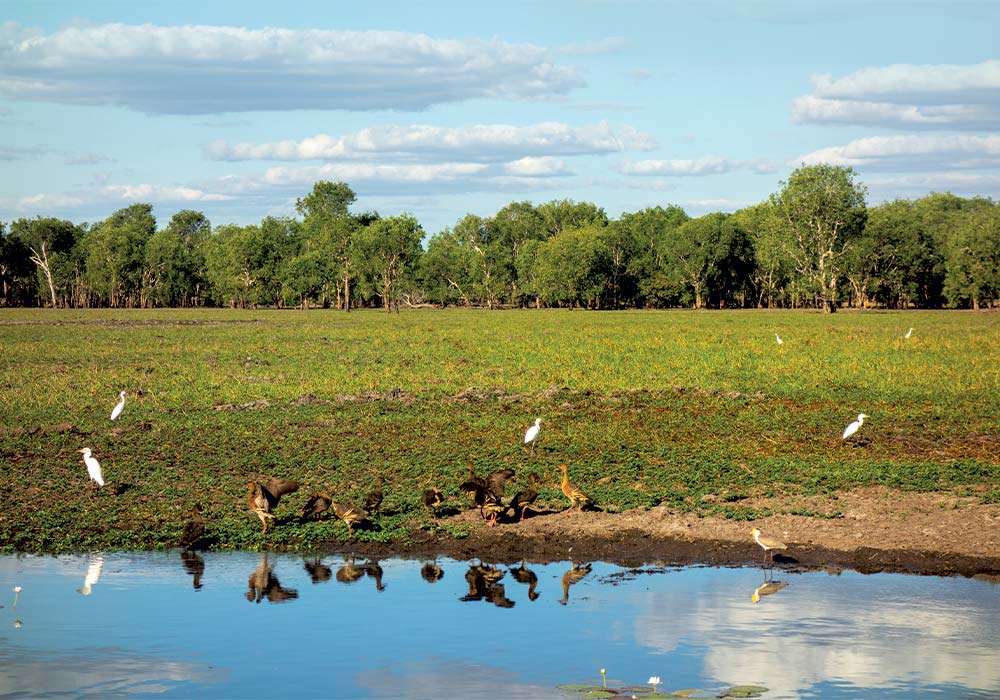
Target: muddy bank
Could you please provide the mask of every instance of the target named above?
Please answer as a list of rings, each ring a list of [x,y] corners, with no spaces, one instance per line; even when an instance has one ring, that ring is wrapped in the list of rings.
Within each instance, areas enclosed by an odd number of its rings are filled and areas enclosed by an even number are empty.
[[[787,552],[775,559],[781,568],[851,569],[865,573],[885,572],[1000,577],[1000,506],[971,498],[932,493],[910,493],[872,487],[827,497],[810,497],[807,506],[823,512],[835,505],[840,516],[831,519],[797,515],[777,515],[749,523],[673,512],[664,507],[613,514],[600,512],[566,513],[547,509],[521,522],[507,522],[493,528],[484,526],[477,511],[467,510],[441,522],[468,527],[469,536],[457,539],[437,528],[415,528],[409,542],[386,544],[358,542],[332,550],[370,556],[480,558],[486,561],[512,563],[525,559],[540,563],[571,559],[575,561],[602,560],[630,566],[645,564],[677,565],[702,564],[733,566],[759,564],[763,552],[749,536],[754,526],[788,544]]]

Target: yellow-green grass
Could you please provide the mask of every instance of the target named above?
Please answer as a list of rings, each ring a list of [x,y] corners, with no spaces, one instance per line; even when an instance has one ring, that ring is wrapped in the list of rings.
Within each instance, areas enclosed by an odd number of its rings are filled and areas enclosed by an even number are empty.
[[[200,501],[210,521],[211,547],[311,546],[347,536],[342,522],[300,523],[288,519],[314,487],[360,503],[379,471],[387,476],[385,514],[355,535],[361,539],[403,540],[412,527],[433,526],[461,535],[461,527],[428,524],[419,500],[422,487],[436,485],[459,507],[458,485],[472,461],[480,474],[509,466],[517,471],[511,494],[537,469],[545,481],[540,500],[563,508],[555,480],[560,462],[607,511],[658,505],[749,519],[767,513],[739,505],[746,495],[830,492],[875,483],[907,489],[972,493],[995,500],[1000,477],[1000,318],[985,312],[848,312],[829,315],[793,311],[641,312],[418,310],[391,316],[380,312],[187,310],[123,311],[0,310],[0,482],[6,486],[0,517],[0,549],[37,551],[167,547],[176,543],[188,506]],[[244,503],[244,483],[254,475],[275,475],[306,484],[278,507],[279,522],[265,537]],[[119,495],[90,488],[77,449],[91,446],[112,484],[129,486]],[[520,447],[523,432],[538,415],[543,418],[542,437],[534,457]],[[846,445],[840,432],[861,411],[872,417]],[[113,424],[108,418],[120,390],[130,392],[125,413]],[[215,410],[218,406],[262,400],[270,405],[244,410]],[[69,423],[74,429],[35,430]]]

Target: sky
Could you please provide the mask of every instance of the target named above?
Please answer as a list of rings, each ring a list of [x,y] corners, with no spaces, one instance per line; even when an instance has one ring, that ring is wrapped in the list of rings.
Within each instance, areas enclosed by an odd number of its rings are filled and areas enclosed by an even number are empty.
[[[853,167],[872,204],[946,191],[962,196],[1000,197],[1000,2],[959,0],[787,0],[551,0],[532,2],[262,1],[5,0],[0,3],[0,222],[41,215],[94,223],[135,202],[151,203],[161,228],[178,210],[201,210],[214,225],[259,223],[265,216],[296,216],[295,202],[321,180],[346,182],[358,196],[352,210],[414,215],[429,236],[453,226],[468,213],[489,217],[511,202],[592,201],[613,218],[649,207],[678,205],[692,216],[737,209],[766,200],[797,166],[820,163]]]

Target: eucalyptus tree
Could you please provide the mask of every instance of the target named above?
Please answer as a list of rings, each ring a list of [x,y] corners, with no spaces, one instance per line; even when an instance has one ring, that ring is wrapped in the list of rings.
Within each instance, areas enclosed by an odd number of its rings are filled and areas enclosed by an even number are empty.
[[[608,294],[608,249],[601,235],[602,228],[591,226],[584,228],[564,231],[538,244],[532,272],[537,293],[541,301],[546,304],[572,307],[578,305],[590,308],[603,308]]]
[[[427,300],[440,304],[461,304],[467,307],[471,306],[474,291],[473,271],[478,261],[476,252],[461,239],[459,235],[449,228],[431,237],[428,242],[426,251],[421,255],[418,270],[418,279]]]
[[[781,237],[783,251],[793,263],[795,269],[817,296],[825,312],[832,313],[836,311],[838,302],[838,286],[844,273],[844,254],[850,243],[860,235],[866,220],[866,188],[855,181],[853,168],[821,164],[809,166],[804,165],[792,172],[781,191],[772,195],[769,202],[777,209],[783,222]]]
[[[20,306],[32,304],[37,297],[38,287],[34,264],[30,260],[31,255],[26,245],[19,239],[10,234],[5,222],[0,222],[0,306]]]
[[[258,225],[224,225],[216,228],[214,234],[206,239],[203,247],[205,256],[206,276],[212,287],[212,295],[216,302],[224,305],[243,308],[282,302],[282,263],[290,257],[295,246],[299,224],[295,220],[282,217],[267,217]]]
[[[38,298],[44,299],[53,307],[65,305],[70,296],[69,290],[72,270],[72,254],[83,233],[81,229],[69,221],[49,217],[31,219],[17,219],[11,225],[9,251],[11,255],[27,253],[28,259],[36,272],[36,282],[35,287]],[[11,261],[12,269],[23,269],[23,261]]]
[[[783,253],[780,231],[782,223],[777,210],[770,202],[763,202],[734,212],[732,222],[745,233],[752,248],[753,264],[749,273],[749,282],[756,296],[754,304],[759,308],[787,305],[789,301],[787,290],[793,271],[790,261]]]
[[[503,296],[506,301],[516,304],[520,303],[522,294],[517,276],[518,258],[526,242],[532,240],[542,240],[548,237],[542,216],[529,201],[509,203],[485,222],[486,238],[486,247],[483,254],[492,257],[495,281],[503,285]]]
[[[398,314],[399,300],[404,284],[413,281],[422,251],[421,243],[424,233],[416,218],[409,213],[377,220],[358,230],[352,243],[352,256],[355,268],[381,299],[383,308],[390,314],[394,307]]]
[[[197,302],[200,296],[205,270],[202,243],[211,233],[211,224],[203,213],[191,210],[182,210],[173,216],[167,226],[151,236],[146,245],[143,279],[146,300],[150,305],[171,306],[187,306]]]
[[[617,233],[611,233],[612,237],[617,236],[622,245],[629,245],[624,275],[635,281],[636,288],[633,300],[637,305],[652,306],[671,306],[677,303],[681,287],[668,275],[662,253],[662,242],[678,227],[691,218],[676,204],[665,207],[658,206],[624,214],[610,225]]]
[[[690,294],[694,308],[704,308],[710,303],[714,306],[743,305],[752,265],[752,250],[748,237],[731,219],[731,214],[713,213],[686,222],[668,232],[661,242],[661,255],[669,277],[685,286]]]
[[[98,301],[114,308],[123,307],[146,306],[143,279],[147,243],[156,231],[156,220],[152,213],[152,205],[147,203],[137,203],[121,209],[93,227],[83,238],[86,281],[92,293]]]
[[[944,292],[950,307],[968,306],[977,310],[984,306],[992,306],[1000,296],[1000,205],[988,199],[974,199],[968,209],[959,215],[947,241],[946,250]]]
[[[296,209],[303,218],[303,237],[305,242],[305,252],[316,250],[326,262],[326,269],[322,272],[325,282],[324,287],[330,287],[338,307],[349,312],[351,304],[351,286],[353,275],[351,248],[352,239],[364,223],[349,214],[349,208],[356,200],[355,192],[344,182],[316,181],[310,194],[296,200]]]

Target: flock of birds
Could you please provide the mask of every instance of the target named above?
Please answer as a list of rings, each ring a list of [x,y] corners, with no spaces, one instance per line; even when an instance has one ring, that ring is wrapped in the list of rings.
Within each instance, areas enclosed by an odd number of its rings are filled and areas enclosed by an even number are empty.
[[[473,465],[469,464],[468,478],[459,485],[459,489],[467,494],[473,507],[477,507],[488,526],[494,526],[510,512],[519,522],[533,506],[538,495],[539,477],[535,472],[530,474],[527,488],[520,490],[505,505],[503,501],[507,481],[516,475],[512,469],[497,470],[484,478],[475,475]],[[301,519],[311,518],[329,511],[347,524],[349,538],[353,536],[354,526],[367,522],[371,516],[378,513],[384,497],[384,477],[379,474],[376,488],[367,494],[362,506],[336,501],[325,491],[312,492],[301,512]],[[253,480],[246,482],[248,507],[262,522],[262,535],[267,533],[270,521],[275,521],[274,512],[282,497],[298,490],[301,485],[296,481],[271,477],[265,485]],[[565,463],[559,467],[561,475],[560,488],[570,503],[565,512],[594,506],[594,500],[569,480],[568,468]],[[204,535],[205,524],[200,505],[195,504],[183,530],[180,542],[183,549],[188,549]],[[756,528],[751,531],[752,538],[764,549],[763,565],[773,564],[773,551],[787,548],[784,543],[764,535]],[[106,486],[102,467],[88,446],[80,450],[90,479],[100,487]],[[428,487],[422,491],[421,502],[428,514],[436,519],[436,511],[445,501],[445,495],[438,488]],[[534,454],[541,432],[542,418],[537,418],[524,434],[523,446]],[[846,440],[859,431],[868,415],[861,413],[843,430],[842,439]],[[120,417],[125,409],[127,392],[122,391],[110,415],[112,422]],[[776,343],[782,345],[785,341],[775,332]],[[912,326],[903,337],[909,339],[913,332]]]

